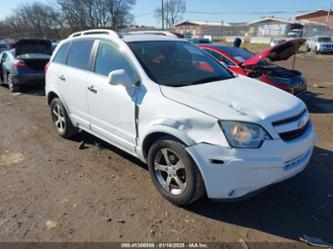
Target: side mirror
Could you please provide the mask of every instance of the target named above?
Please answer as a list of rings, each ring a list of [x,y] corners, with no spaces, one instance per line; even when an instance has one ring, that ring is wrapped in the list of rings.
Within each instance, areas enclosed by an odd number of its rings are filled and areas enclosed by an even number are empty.
[[[133,82],[127,72],[123,69],[119,69],[117,70],[111,71],[108,76],[108,83],[112,85],[122,85],[126,88],[132,88],[134,87]]]

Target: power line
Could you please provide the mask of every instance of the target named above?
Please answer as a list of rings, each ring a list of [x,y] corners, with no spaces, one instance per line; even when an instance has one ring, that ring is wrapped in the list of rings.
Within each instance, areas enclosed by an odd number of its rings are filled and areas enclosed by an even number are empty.
[[[146,16],[153,15],[154,13],[155,12],[150,12],[148,13],[140,14],[133,17],[138,18]]]
[[[217,12],[199,11],[186,11],[185,14],[195,14],[214,15],[266,15],[279,14],[298,13],[309,12],[314,10],[302,10],[294,11],[290,10],[282,11],[277,10],[275,11],[248,11],[226,12]]]

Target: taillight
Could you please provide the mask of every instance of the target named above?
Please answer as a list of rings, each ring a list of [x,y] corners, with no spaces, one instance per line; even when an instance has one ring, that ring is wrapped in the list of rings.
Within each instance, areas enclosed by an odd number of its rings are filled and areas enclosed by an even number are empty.
[[[50,64],[50,62],[49,62],[45,65],[44,72],[46,73]]]
[[[15,69],[22,68],[26,67],[26,65],[24,61],[20,60],[15,60],[13,64],[13,66]]]

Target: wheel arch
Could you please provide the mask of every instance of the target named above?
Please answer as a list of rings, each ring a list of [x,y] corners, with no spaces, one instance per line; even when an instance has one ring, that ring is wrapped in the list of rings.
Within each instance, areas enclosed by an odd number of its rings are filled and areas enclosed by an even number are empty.
[[[51,103],[54,98],[59,98],[58,93],[57,95],[54,91],[50,91],[47,95],[47,102],[50,107],[50,105]]]
[[[174,139],[178,141],[186,146],[190,146],[194,142],[183,133],[175,129],[173,132],[172,129],[168,130],[164,129],[159,129],[161,130],[156,130],[149,133],[150,134],[145,135],[141,145],[142,153],[142,155],[145,160],[147,159],[149,150],[154,143],[155,142],[162,137],[169,137]]]
[[[59,92],[54,89],[49,89],[46,94],[47,96],[47,102],[49,106],[50,106],[53,99],[55,98],[59,98],[63,105],[70,118],[71,118],[70,113],[70,111],[67,105],[66,100],[65,102],[63,98]]]

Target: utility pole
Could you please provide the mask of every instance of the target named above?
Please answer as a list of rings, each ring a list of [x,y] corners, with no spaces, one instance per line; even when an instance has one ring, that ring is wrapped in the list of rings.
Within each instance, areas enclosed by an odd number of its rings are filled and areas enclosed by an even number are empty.
[[[168,0],[166,0],[166,6],[165,10],[166,14],[166,29],[168,30],[170,28],[169,21],[169,9]]]
[[[223,31],[224,21],[222,18],[221,23],[221,40],[223,40]]]
[[[162,30],[164,30],[164,0],[161,0],[161,10],[162,24]]]

